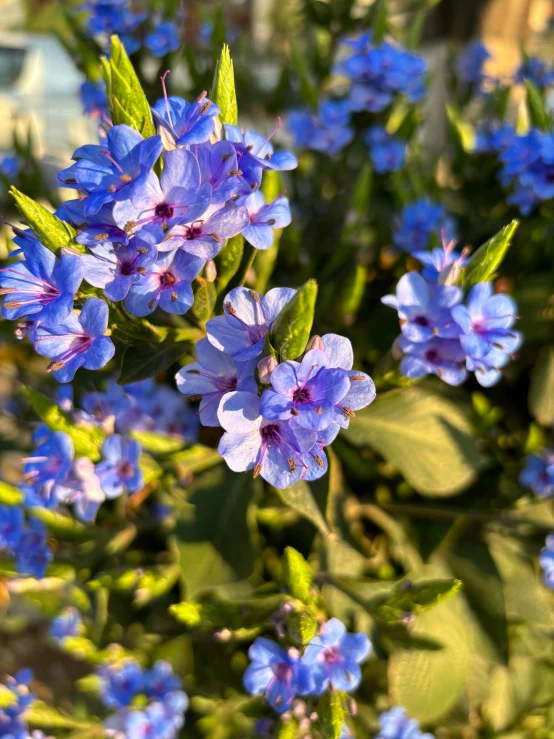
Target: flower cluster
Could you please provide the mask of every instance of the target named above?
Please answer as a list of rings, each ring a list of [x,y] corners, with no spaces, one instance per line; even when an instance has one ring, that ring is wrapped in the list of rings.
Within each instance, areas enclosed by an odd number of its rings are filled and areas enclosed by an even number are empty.
[[[0,737],[5,737],[5,739],[26,739],[36,734],[30,735],[27,724],[25,720],[25,713],[35,700],[34,694],[30,691],[29,686],[32,680],[32,672],[28,669],[22,669],[14,676],[6,676],[4,684],[8,689],[12,699],[7,706],[2,705],[0,708]]]
[[[262,357],[265,338],[278,315],[296,293],[293,289],[275,287],[264,296],[241,286],[231,291],[224,299],[224,315],[209,320],[206,325],[207,337],[196,344],[197,361],[181,369],[176,377],[179,390],[200,400],[200,421],[205,426],[222,426],[225,432],[219,444],[219,451],[231,469],[238,472],[252,470],[277,488],[286,488],[301,479],[312,480],[325,474],[327,461],[323,448],[333,441],[341,427],[346,428],[356,411],[371,403],[376,395],[373,381],[364,373],[353,370],[353,348],[346,338],[332,334],[312,338],[302,361],[285,361],[279,364],[274,357]],[[266,385],[260,397],[254,372],[257,362],[260,384]]]
[[[411,272],[403,276],[397,284],[396,294],[383,297],[382,302],[398,311],[401,333],[395,345],[403,355],[400,366],[403,375],[413,379],[434,373],[449,385],[459,385],[466,379],[468,371],[474,372],[478,383],[487,387],[495,384],[501,378],[501,370],[521,344],[521,334],[512,328],[517,317],[515,303],[508,295],[493,294],[493,285],[486,281],[473,286],[465,298],[461,289],[453,284],[458,276],[460,263],[446,248],[443,269],[437,271],[434,254],[430,254],[427,269],[423,274]],[[431,276],[435,269],[436,278]]]
[[[546,540],[546,546],[541,551],[539,558],[539,562],[543,570],[543,578],[544,582],[550,589],[554,590],[554,534],[550,534]]]
[[[83,280],[101,291],[111,305],[122,300],[129,313],[144,317],[158,308],[168,313],[183,315],[191,306],[194,299],[191,282],[231,237],[240,233],[257,249],[267,249],[272,245],[274,229],[290,224],[289,201],[281,195],[267,205],[259,189],[264,170],[294,169],[297,160],[288,152],[274,153],[269,138],[228,125],[222,127],[215,121],[220,110],[202,95],[193,105],[178,97],[164,98],[152,108],[160,133],[145,140],[138,132],[123,124],[108,129],[105,145],[83,145],[74,154],[75,164],[58,174],[62,184],[80,191],[81,198],[64,203],[56,214],[78,230],[76,242],[87,250],[85,254],[66,247],[58,256],[44,247],[30,231],[15,230],[15,241],[25,259],[0,270],[0,285],[5,296],[1,314],[10,320],[21,319],[19,335],[28,334],[39,354],[53,359],[48,368],[60,382],[71,382],[78,368],[99,369],[109,361],[116,350],[108,333],[109,306],[101,297],[86,298],[91,289],[82,287]],[[163,155],[163,172],[159,177],[154,166]],[[76,295],[81,312],[73,310]]]
[[[136,37],[135,32],[147,17],[147,13],[135,13],[132,8],[130,0],[86,0],[80,9],[87,14],[86,23],[86,30],[89,36],[97,39],[101,43],[106,41],[112,35],[119,35],[129,54],[136,52],[140,47],[140,40]]]
[[[428,199],[420,199],[404,206],[395,224],[393,231],[393,245],[399,250],[412,253],[428,249],[433,240],[450,242],[453,235],[454,228],[451,220],[448,216],[444,207]]]
[[[355,691],[361,682],[360,663],[366,660],[372,648],[368,637],[362,633],[348,633],[344,624],[338,618],[332,618],[322,626],[319,635],[313,638],[305,648],[302,656],[294,647],[285,650],[276,643],[264,637],[258,637],[249,649],[250,664],[245,672],[243,680],[246,690],[252,695],[262,695],[275,710],[281,714],[289,710],[296,696],[319,696],[328,690]]]
[[[320,104],[317,115],[302,111],[290,112],[288,119],[288,125],[297,146],[304,147],[331,155],[342,151],[354,138],[353,116],[358,113],[367,112],[376,113],[388,108],[400,94],[413,103],[420,101],[424,95],[426,70],[425,62],[421,57],[389,42],[373,45],[370,34],[363,34],[344,43],[340,61],[335,65],[334,72],[348,79],[349,89],[346,97],[339,99],[326,99]],[[392,136],[380,125],[374,125],[365,134],[364,139],[368,145],[376,172],[383,173],[400,170],[404,164],[407,141]]]
[[[489,51],[483,43],[476,41],[467,46],[467,47],[458,57],[456,61],[456,73],[459,81],[466,86],[471,88],[480,94],[484,93],[488,78],[485,72],[485,66],[491,55]]]
[[[517,69],[514,78],[519,84],[523,84],[525,80],[529,80],[535,87],[542,88],[548,87],[554,83],[554,69],[548,67],[544,60],[534,57],[527,57]]]
[[[26,518],[23,509],[18,506],[11,506],[0,504],[0,551],[15,559],[18,574],[40,578],[44,576],[47,568],[53,557],[53,552],[47,542],[47,530],[44,524],[32,515]]]
[[[175,675],[169,663],[158,660],[151,669],[144,670],[135,660],[129,659],[99,669],[97,673],[101,680],[101,696],[105,707],[117,711],[105,721],[104,726],[107,737],[133,739],[142,739],[146,737],[156,737],[156,739],[175,739],[184,723],[184,715],[188,707],[188,696],[183,692],[180,679]],[[134,707],[138,702],[143,707],[139,709]]]
[[[546,449],[537,454],[532,454],[527,457],[525,462],[525,466],[521,473],[519,478],[522,485],[529,488],[541,499],[547,499],[554,496],[554,450],[550,449]]]
[[[415,719],[409,718],[406,711],[403,707],[397,706],[381,714],[379,718],[379,724],[380,728],[378,733],[376,739],[433,739],[433,735],[421,732],[419,724]]]

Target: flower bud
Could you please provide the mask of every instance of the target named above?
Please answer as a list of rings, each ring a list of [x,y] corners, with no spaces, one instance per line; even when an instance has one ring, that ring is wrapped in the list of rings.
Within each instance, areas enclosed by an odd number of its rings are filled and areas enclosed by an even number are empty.
[[[213,283],[217,276],[217,269],[214,260],[208,260],[205,265],[203,275],[208,282]]]
[[[271,380],[270,378],[273,370],[277,367],[278,363],[275,357],[271,356],[267,356],[260,360],[257,365],[258,369],[258,373],[260,382],[264,384],[270,384]]]
[[[324,351],[324,345],[322,340],[320,336],[315,335],[310,338],[306,347],[306,352],[315,349],[319,350]]]

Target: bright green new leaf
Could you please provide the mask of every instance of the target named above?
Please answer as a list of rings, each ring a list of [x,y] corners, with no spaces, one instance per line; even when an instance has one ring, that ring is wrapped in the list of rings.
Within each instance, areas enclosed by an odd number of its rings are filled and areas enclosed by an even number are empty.
[[[240,266],[244,250],[244,237],[240,234],[229,239],[223,248],[215,258],[215,262],[217,270],[217,275],[216,284],[218,293],[222,293],[237,272]]]
[[[214,630],[225,628],[235,631],[242,629],[251,629],[260,626],[273,615],[285,599],[284,595],[280,594],[256,599],[248,599],[226,600],[214,598],[200,602],[186,601],[169,607],[169,611],[176,619],[190,628],[198,628]]]
[[[24,494],[17,488],[3,481],[0,481],[0,504],[10,506],[18,506],[24,501]]]
[[[101,729],[101,724],[74,718],[63,714],[54,707],[46,704],[40,701],[35,701],[25,714],[25,719],[31,726],[49,730],[53,729],[68,730],[79,730],[83,731],[87,729]],[[101,733],[96,736],[102,736]]]
[[[155,135],[155,129],[149,104],[132,64],[122,43],[117,36],[111,36],[110,58],[102,60],[102,65],[112,120],[114,125],[125,124],[135,129],[146,138]]]
[[[313,578],[312,571],[308,563],[299,552],[288,545],[285,549],[283,556],[283,579],[289,593],[295,598],[305,603],[309,600]]]
[[[69,246],[76,251],[84,253],[85,247],[76,243],[74,239],[76,232],[71,226],[58,218],[46,208],[12,187],[10,193],[14,199],[20,213],[38,239],[45,247],[54,252],[58,251],[60,248]]]
[[[318,286],[316,281],[311,279],[302,286],[277,317],[273,324],[270,335],[271,343],[280,356],[281,361],[297,359],[304,351],[308,342],[313,323]]]
[[[514,220],[506,226],[482,246],[477,249],[462,272],[461,277],[461,283],[465,286],[469,287],[480,282],[491,281],[496,275],[498,269],[506,254],[519,225],[519,221]]]
[[[460,150],[467,153],[474,151],[475,141],[475,132],[472,126],[466,121],[462,120],[459,110],[451,103],[446,105],[447,119],[448,127],[450,135],[456,147]]]
[[[52,431],[63,431],[69,435],[73,443],[76,456],[87,456],[93,461],[97,461],[100,457],[100,448],[104,439],[104,435],[100,429],[84,422],[76,425],[68,414],[61,410],[57,404],[42,394],[27,386],[23,386],[23,390],[33,409]]]
[[[286,618],[286,628],[288,636],[296,643],[305,646],[315,637],[318,632],[318,621],[306,610],[302,609],[288,614]]]
[[[554,422],[554,347],[544,347],[532,372],[531,377],[531,384],[529,392],[529,408],[532,414],[541,425],[546,426],[551,426]]]
[[[461,589],[462,585],[461,580],[430,580],[413,583],[406,581],[402,582],[390,593],[378,596],[367,603],[367,610],[376,618],[382,621],[393,622],[399,621],[407,614],[419,615],[420,613],[433,607],[453,596]]]
[[[87,533],[87,529],[84,525],[73,518],[52,510],[40,507],[33,507],[29,509],[31,515],[45,523],[50,531],[55,537],[66,540],[78,539]]]
[[[210,96],[211,101],[219,107],[221,112],[219,117],[223,124],[238,125],[238,109],[235,86],[234,70],[229,48],[227,44],[223,44],[221,55],[216,68]]]
[[[319,718],[322,735],[324,739],[337,739],[341,736],[343,724],[348,712],[347,707],[346,694],[340,691],[326,691],[317,703],[317,711]]]
[[[142,447],[153,453],[165,455],[174,453],[182,449],[185,443],[182,438],[168,436],[164,434],[160,433],[138,430],[133,430],[130,435],[141,443]]]

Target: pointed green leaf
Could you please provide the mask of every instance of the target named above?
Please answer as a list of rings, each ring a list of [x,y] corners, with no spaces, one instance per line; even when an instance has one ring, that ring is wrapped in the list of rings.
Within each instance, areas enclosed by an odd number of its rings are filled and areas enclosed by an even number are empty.
[[[111,115],[114,125],[125,124],[135,129],[146,138],[155,135],[155,129],[149,104],[133,66],[121,41],[117,36],[111,36],[110,60],[103,60],[103,69]]]
[[[180,438],[168,436],[161,433],[137,430],[133,430],[130,435],[142,444],[142,446],[149,451],[158,454],[167,454],[174,453],[182,449],[185,444],[184,440]]]
[[[30,404],[35,412],[52,431],[62,431],[69,435],[73,443],[76,456],[87,456],[93,461],[97,461],[100,457],[100,448],[104,439],[104,435],[101,430],[89,424],[82,423],[75,425],[70,416],[59,408],[54,402],[42,394],[24,385],[23,390]]]
[[[217,275],[216,284],[218,293],[222,293],[237,272],[241,263],[244,249],[244,237],[240,234],[228,240],[228,241],[216,257],[215,262],[217,270]]]
[[[498,269],[506,254],[519,225],[519,221],[514,220],[506,226],[482,246],[477,249],[462,272],[461,281],[464,286],[471,286],[480,282],[491,281],[496,275]]]
[[[238,109],[235,86],[234,70],[229,48],[227,44],[224,44],[222,50],[215,72],[210,98],[221,110],[220,119],[223,124],[238,125]]]
[[[527,96],[527,107],[532,124],[543,131],[551,131],[553,122],[552,118],[547,111],[544,99],[540,91],[529,79],[524,79]]]
[[[283,579],[289,593],[295,598],[305,603],[309,600],[313,578],[312,571],[308,563],[299,552],[289,546],[285,548],[283,556]]]
[[[472,126],[466,121],[462,120],[459,110],[451,103],[446,105],[447,119],[450,136],[458,150],[465,152],[469,152],[473,151],[475,143],[475,132]]]
[[[191,311],[194,316],[200,323],[204,324],[212,317],[217,299],[217,292],[214,283],[206,282],[198,287],[195,293],[193,305]]]
[[[69,246],[73,249],[82,253],[86,248],[73,241],[76,233],[71,226],[58,218],[46,208],[12,187],[10,193],[14,199],[18,209],[24,219],[42,244],[51,251],[56,252],[61,248]]]
[[[288,488],[277,491],[283,502],[301,515],[306,518],[324,535],[329,533],[329,528],[324,517],[324,513],[321,509],[315,496],[313,491],[307,482],[301,480]]]
[[[128,347],[123,357],[118,384],[123,385],[151,378],[166,370],[184,354],[187,348],[185,344],[161,343],[163,344],[144,344]]]
[[[389,622],[401,621],[404,615],[411,614],[418,616],[421,612],[425,611],[454,596],[462,586],[461,580],[451,580],[432,580],[413,583],[406,581],[401,583],[390,593],[378,596],[367,603],[367,610],[379,620]]]
[[[277,317],[272,326],[270,338],[282,361],[297,359],[304,351],[308,342],[313,323],[318,286],[316,281],[311,279],[301,287]]]
[[[544,426],[551,426],[554,422],[554,347],[544,347],[541,352],[531,375],[531,384],[529,392],[529,408],[532,414],[539,423]]]
[[[24,499],[24,495],[18,488],[0,480],[0,505],[17,506],[21,504]]]
[[[93,723],[79,719],[64,715],[54,707],[40,701],[35,701],[32,705],[26,712],[25,717],[26,721],[34,727],[50,730],[51,729],[80,729],[82,730],[95,728],[100,729],[101,725],[98,723]]]
[[[348,713],[347,707],[346,694],[340,691],[327,691],[319,700],[317,706],[317,711],[319,718],[322,735],[324,739],[339,739],[341,735],[344,721]]]
[[[306,610],[297,610],[287,615],[286,620],[286,628],[288,636],[296,643],[304,646],[310,642],[316,635],[318,631],[318,623],[314,617]]]

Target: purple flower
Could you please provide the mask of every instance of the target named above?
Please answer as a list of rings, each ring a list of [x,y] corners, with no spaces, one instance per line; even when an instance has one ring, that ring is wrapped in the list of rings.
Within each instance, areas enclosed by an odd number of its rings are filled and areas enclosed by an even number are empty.
[[[462,268],[467,264],[468,260],[464,253],[461,254],[453,250],[454,241],[448,245],[434,249],[430,252],[422,251],[413,252],[413,256],[420,261],[423,266],[422,275],[427,281],[442,284],[455,284]]]
[[[23,509],[19,506],[11,506],[0,504],[0,550],[6,548],[12,553],[16,550],[21,534],[22,529],[24,522],[24,518]]]
[[[215,117],[220,114],[220,109],[206,97],[206,93],[202,93],[196,101],[192,104],[181,98],[173,96],[161,99],[153,106],[152,110],[156,123],[170,135],[172,146],[188,146],[201,144],[208,141],[214,130]]]
[[[101,487],[94,465],[90,459],[83,457],[74,460],[67,478],[56,486],[55,492],[57,501],[68,504],[74,504],[77,517],[88,523],[95,520],[99,507],[106,497]]]
[[[538,454],[532,454],[528,456],[525,461],[525,466],[519,477],[521,484],[529,488],[541,499],[547,499],[554,496],[554,451],[547,449]]]
[[[21,169],[21,161],[19,157],[14,155],[6,155],[0,159],[0,174],[7,178],[11,180],[15,178],[19,173]]]
[[[275,643],[263,637],[258,637],[251,646],[248,653],[251,661],[243,677],[243,682],[246,689],[250,694],[255,695],[263,694],[268,703],[279,713],[283,713],[289,709],[296,695],[305,695],[311,692],[313,688],[313,681],[309,671],[305,665],[299,661],[297,654],[292,649],[286,652]]]
[[[539,562],[543,570],[543,578],[544,582],[550,589],[554,590],[554,534],[550,534],[546,540],[546,546],[541,551],[539,557]]]
[[[99,246],[118,244],[127,244],[129,239],[125,231],[115,224],[113,217],[113,205],[109,204],[102,206],[92,219],[85,216],[84,212],[87,199],[66,201],[55,213],[58,217],[70,223],[75,227],[77,232],[76,239],[77,243],[88,246],[93,249]]]
[[[68,474],[74,455],[73,443],[69,435],[63,432],[49,432],[48,436],[36,449],[33,455],[24,459],[24,478],[26,482],[32,485],[36,490],[45,485],[53,486],[64,481]]]
[[[87,80],[81,85],[80,91],[81,99],[85,114],[95,118],[104,118],[109,116],[108,103],[104,81],[94,82]]]
[[[146,671],[144,675],[145,683],[145,692],[151,698],[157,700],[164,700],[168,693],[180,690],[181,686],[181,681],[178,676],[174,673],[171,664],[165,661],[158,660],[151,669]]]
[[[230,238],[244,231],[250,222],[249,214],[245,207],[238,207],[231,202],[228,207],[221,207],[214,212],[208,211],[204,214],[204,219],[197,219],[182,225],[174,226],[164,240],[158,246],[159,251],[169,251],[179,248],[205,260],[214,258],[223,247],[226,239]],[[206,183],[203,187],[210,187]]]
[[[81,635],[82,623],[79,611],[76,608],[70,607],[65,609],[62,613],[53,620],[49,632],[49,636],[58,643],[62,644],[67,637],[73,637]]]
[[[294,361],[283,362],[271,372],[271,384],[273,389],[267,390],[262,396],[260,404],[260,414],[268,420],[273,421],[294,419],[295,424],[312,431],[324,430],[335,421],[335,407],[344,399],[351,387],[350,378],[345,370],[328,368],[328,361],[325,352],[315,349],[306,353],[301,363]]]
[[[404,354],[400,366],[401,371],[404,376],[413,379],[417,379],[433,373],[449,385],[457,386],[464,382],[467,376],[467,372],[464,366],[465,354],[458,340],[434,338],[427,341],[414,343],[401,336],[398,342],[400,348]]]
[[[144,674],[142,669],[139,664],[134,660],[130,659],[123,662],[101,668],[96,672],[102,681],[101,694],[104,704],[109,708],[123,708],[129,706],[135,697],[144,690]]]
[[[484,71],[484,67],[487,61],[492,57],[485,45],[478,41],[475,41],[467,46],[467,48],[459,55],[456,65],[456,69],[459,80],[467,85],[476,88],[477,92],[482,92],[483,85],[487,78]]]
[[[255,291],[239,286],[227,294],[224,300],[224,315],[209,320],[206,325],[207,336],[213,346],[240,362],[258,357],[262,352],[265,337],[280,312],[296,293],[295,289],[285,288],[274,288],[263,297]]]
[[[116,223],[128,233],[132,233],[137,227],[145,228],[154,234],[157,243],[161,243],[173,226],[185,222],[191,222],[201,217],[209,206],[211,198],[211,188],[209,184],[200,185],[200,170],[196,159],[192,153],[184,149],[177,149],[167,153],[164,162],[164,169],[160,179],[151,171],[147,171],[130,187],[130,198],[115,204],[113,213]]]
[[[554,70],[548,68],[546,64],[543,60],[536,57],[527,57],[517,69],[514,76],[516,82],[523,84],[526,79],[532,82],[533,85],[540,88],[550,86],[554,81]]]
[[[79,189],[88,195],[84,207],[84,213],[87,218],[97,213],[104,204],[129,197],[130,185],[144,172],[149,172],[162,152],[162,143],[160,137],[154,136],[146,140],[136,131],[127,125],[118,125],[108,129],[106,145],[85,145],[75,151],[73,157],[76,163],[59,174],[60,181],[64,184]]]
[[[399,249],[410,253],[428,248],[432,235],[438,235],[445,222],[446,214],[442,205],[431,202],[425,199],[420,199],[408,205],[404,206],[397,224],[393,232],[393,244]]]
[[[21,574],[25,574],[40,579],[45,576],[46,570],[53,557],[53,553],[47,543],[47,530],[44,524],[35,518],[31,518],[29,522],[22,530],[15,552],[18,570]]]
[[[25,261],[15,262],[0,270],[0,278],[1,294],[8,296],[3,300],[2,315],[9,320],[14,320],[31,314],[34,319],[50,325],[57,325],[66,319],[72,311],[75,294],[78,290],[84,274],[84,264],[81,257],[75,254],[65,253],[58,259],[36,239],[28,238],[19,242],[25,255]]]
[[[235,390],[257,394],[257,386],[254,374],[255,360],[243,362],[237,362],[230,356],[213,347],[208,339],[201,339],[196,346],[196,353],[198,361],[187,365],[177,373],[176,378],[178,388],[183,394],[201,397],[199,413],[201,423],[205,426],[220,426],[217,414],[220,401],[224,395]]]
[[[361,680],[361,672],[359,664],[367,658],[371,650],[371,644],[367,636],[363,633],[347,634],[345,625],[338,618],[332,618],[322,626],[319,636],[312,639],[306,647],[303,657],[302,662],[309,667],[314,683],[314,694],[320,695],[331,687],[335,690],[350,691],[357,689]]]
[[[382,174],[393,171],[399,171],[404,166],[406,150],[406,142],[402,139],[398,139],[388,134],[385,128],[375,125],[370,128],[365,136],[365,141],[369,147],[370,153],[374,168],[377,173]]]
[[[382,298],[384,304],[394,308],[398,311],[402,334],[409,342],[424,342],[434,337],[449,338],[457,338],[460,333],[460,327],[452,318],[452,309],[461,301],[462,295],[461,290],[454,286],[434,286],[426,282],[424,278],[417,272],[410,272],[402,277],[397,284],[396,295],[389,295]]]
[[[135,492],[142,487],[144,480],[143,473],[139,466],[141,451],[141,445],[135,440],[128,440],[119,435],[114,435],[105,439],[101,449],[103,461],[96,465],[96,474],[100,480],[100,484],[107,498],[111,499],[119,496],[125,492]]]
[[[29,735],[29,731],[26,723],[24,720],[24,713],[31,705],[35,701],[35,696],[31,691],[29,687],[33,677],[31,669],[22,669],[13,677],[7,675],[4,680],[6,689],[11,693],[11,700],[6,707],[0,709],[0,735],[5,739],[28,739]]]
[[[274,229],[283,228],[291,223],[291,215],[288,199],[281,195],[276,198],[272,203],[266,204],[262,193],[257,191],[238,201],[245,205],[248,211],[250,225],[243,231],[244,238],[257,249],[265,250],[270,248],[274,241]]]
[[[390,710],[381,714],[379,718],[380,730],[375,739],[433,739],[432,734],[424,734],[420,731],[419,724],[415,719],[408,718],[405,708],[400,707],[395,707]]]
[[[128,245],[117,243],[107,243],[90,248],[92,253],[83,255],[82,259],[86,269],[85,278],[87,282],[95,287],[103,288],[106,298],[115,301],[123,300],[131,288],[137,281],[141,282],[146,271],[156,261],[157,253],[156,247],[148,243],[139,236],[135,236]]]
[[[172,252],[162,253],[157,260],[131,288],[125,300],[125,306],[130,313],[137,316],[145,316],[150,314],[159,306],[166,312],[178,315],[186,313],[193,303],[194,299],[191,283],[203,268],[204,260],[183,251],[179,250]]]
[[[181,42],[178,29],[176,25],[169,21],[165,21],[158,24],[152,33],[148,34],[145,41],[147,47],[154,56],[158,57],[162,57],[179,49]]]
[[[241,172],[238,168],[236,150],[230,142],[220,141],[213,144],[208,142],[195,147],[194,153],[199,164],[202,184],[209,183],[212,187],[212,204],[222,204],[239,193],[243,187],[243,182],[241,178]]]
[[[80,315],[72,312],[65,321],[57,326],[46,326],[41,324],[36,331],[35,349],[40,355],[53,358],[48,368],[59,382],[70,382],[80,366],[91,370],[100,369],[114,356],[115,348],[111,339],[106,336],[108,320],[108,305],[99,298],[90,298],[84,302]]]
[[[317,440],[317,433],[298,427],[293,428],[289,422],[264,420],[259,411],[260,400],[256,394],[242,391],[236,391],[224,395],[219,404],[218,419],[220,424],[226,432],[220,441],[219,452],[233,471],[240,472],[253,469],[255,477],[260,475],[273,486],[283,489],[293,484],[306,474],[306,465],[303,460],[303,455],[313,447]]]

